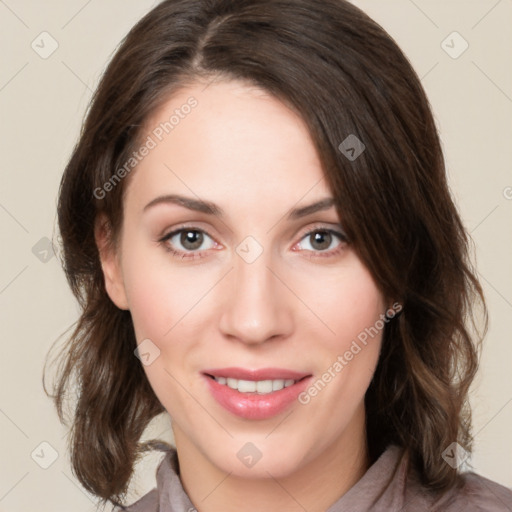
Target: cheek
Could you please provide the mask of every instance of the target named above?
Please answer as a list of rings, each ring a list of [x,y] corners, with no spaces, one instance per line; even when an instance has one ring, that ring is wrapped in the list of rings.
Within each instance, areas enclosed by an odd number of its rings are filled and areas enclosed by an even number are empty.
[[[127,245],[124,252],[126,256],[123,260],[123,274],[129,306],[138,340],[148,337],[158,343],[170,336],[176,324],[189,313],[200,300],[204,293],[205,283],[196,273],[184,271],[178,267],[172,265],[171,256],[167,256],[164,249],[152,247],[135,247]]]
[[[197,322],[193,322],[194,304],[198,303],[201,291],[196,288],[198,278],[172,267],[163,251],[147,248],[140,244],[127,244],[123,253],[123,274],[127,298],[138,344],[148,338],[158,349],[151,349],[153,354],[159,353],[150,364],[144,365],[144,370],[152,388],[160,401],[168,411],[174,412],[186,407],[186,398],[183,394],[181,385],[189,385],[190,373],[188,354],[196,348],[199,335],[193,331],[198,328]],[[192,283],[187,277],[192,277]]]
[[[375,370],[380,353],[382,334],[385,324],[382,319],[386,309],[385,303],[371,275],[358,259],[353,258],[336,274],[336,278],[325,280],[322,287],[323,293],[310,293],[310,298],[324,325],[318,338],[315,355],[319,364],[314,382],[302,397],[301,403],[310,405],[315,409],[315,413],[328,418],[334,415],[342,422],[352,415],[362,400]]]
[[[130,265],[127,266],[127,272],[125,279],[128,302],[138,341],[145,338],[150,338],[157,343],[172,326],[166,314],[167,310],[175,306],[170,283],[162,279],[158,269],[134,262],[136,272],[131,271]]]
[[[386,309],[382,296],[371,275],[355,255],[351,254],[347,258],[344,266],[337,269],[328,275],[310,276],[304,275],[297,283],[296,289],[299,295],[319,320],[319,324],[323,348],[331,352],[342,353],[349,348],[353,339],[364,338],[366,331],[377,323]]]
[[[340,299],[343,309],[338,314],[339,320],[336,329],[342,342],[339,346],[337,356],[341,356],[342,372],[345,372],[344,378],[347,390],[351,390],[360,395],[364,392],[371,379],[376,366],[380,351],[382,335],[385,324],[382,320],[386,307],[382,296],[373,279],[365,267],[359,264],[356,271],[347,278],[345,284],[346,295]]]

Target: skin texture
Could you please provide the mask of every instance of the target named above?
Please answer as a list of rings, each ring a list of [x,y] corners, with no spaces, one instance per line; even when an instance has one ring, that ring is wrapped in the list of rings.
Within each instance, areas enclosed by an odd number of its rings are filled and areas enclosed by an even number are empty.
[[[200,512],[241,510],[250,502],[252,511],[296,510],[323,511],[345,493],[365,472],[369,464],[366,450],[364,396],[377,364],[381,342],[380,332],[307,404],[295,402],[281,414],[266,420],[244,420],[225,410],[211,397],[201,370],[236,366],[251,369],[278,367],[309,373],[318,380],[365,328],[373,326],[388,307],[371,276],[349,244],[333,236],[327,250],[318,249],[313,236],[305,234],[312,228],[344,232],[335,207],[299,219],[287,220],[288,211],[331,196],[315,150],[303,121],[282,103],[260,90],[237,81],[218,81],[206,87],[202,82],[177,92],[147,123],[147,133],[164,121],[192,95],[199,104],[140,162],[130,177],[125,196],[123,225],[116,249],[108,249],[106,230],[97,229],[107,292],[117,306],[131,311],[138,343],[149,338],[161,353],[145,370],[154,391],[172,418],[183,486]],[[165,194],[179,194],[214,202],[225,211],[223,218],[171,204],[145,205]],[[186,252],[179,235],[164,243],[160,238],[184,226],[206,231],[203,243],[193,259],[171,254],[169,247]],[[264,252],[250,265],[236,253],[237,246],[249,235],[255,239]],[[249,441],[263,454],[260,460],[250,468],[241,463],[236,453]]]

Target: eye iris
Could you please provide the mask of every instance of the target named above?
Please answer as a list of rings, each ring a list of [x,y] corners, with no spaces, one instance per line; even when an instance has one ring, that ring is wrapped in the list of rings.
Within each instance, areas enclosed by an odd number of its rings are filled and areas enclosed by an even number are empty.
[[[203,239],[203,234],[197,231],[182,231],[180,238],[180,242],[185,249],[189,250],[193,250],[198,248],[202,245]]]
[[[310,238],[312,247],[318,250],[324,250],[328,248],[331,244],[332,240],[332,234],[328,232],[324,231],[317,231],[319,232],[311,233]]]

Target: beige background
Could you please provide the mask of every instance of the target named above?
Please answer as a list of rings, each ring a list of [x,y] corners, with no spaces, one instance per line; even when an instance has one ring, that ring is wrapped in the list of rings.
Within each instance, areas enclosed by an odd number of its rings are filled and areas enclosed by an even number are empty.
[[[0,419],[0,511],[83,512],[95,510],[93,499],[82,490],[72,475],[67,459],[65,430],[59,423],[51,402],[44,395],[41,384],[43,360],[53,341],[77,318],[77,309],[56,258],[45,250],[45,237],[53,237],[56,195],[61,174],[79,132],[81,120],[98,78],[123,35],[155,2],[147,0],[82,0],[56,1],[0,0],[0,33],[2,64],[0,71],[1,153],[0,223],[2,231],[2,256],[0,268],[0,302],[2,337]],[[507,486],[512,487],[512,396],[510,322],[512,315],[512,122],[512,30],[512,0],[357,0],[358,4],[387,29],[411,60],[429,95],[443,140],[451,182],[466,225],[475,240],[478,266],[490,308],[490,327],[478,380],[471,397],[474,409],[476,449],[472,462],[476,471]],[[135,494],[144,492],[154,484],[155,457],[145,462],[136,483]],[[168,420],[164,417],[155,422],[151,432],[169,437]],[[31,46],[32,41],[40,53],[52,49],[50,36],[38,36],[45,30],[59,44],[55,52],[44,60]],[[459,56],[465,42],[455,34],[442,43],[455,30],[470,46]],[[39,466],[51,462],[54,449],[58,458],[47,470]]]

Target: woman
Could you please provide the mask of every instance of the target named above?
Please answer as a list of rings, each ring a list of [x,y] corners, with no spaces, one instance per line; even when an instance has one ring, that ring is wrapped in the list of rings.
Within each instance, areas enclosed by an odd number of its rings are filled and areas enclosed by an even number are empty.
[[[479,305],[485,314],[482,292],[468,259],[468,239],[448,190],[440,144],[427,99],[415,73],[392,39],[361,11],[343,0],[168,1],[161,3],[133,28],[112,60],[96,92],[81,135],[62,180],[58,212],[66,274],[83,311],[68,346],[54,396],[61,420],[66,389],[75,377],[78,391],[72,427],[71,453],[74,472],[88,491],[126,511],[247,511],[438,510],[511,510],[512,492],[484,478],[461,472],[461,464],[472,448],[467,393],[477,368],[478,343],[465,323]],[[123,502],[134,465],[145,449],[167,450],[158,470],[158,487],[127,509]],[[149,421],[164,410],[170,415],[177,448],[139,441]]]

